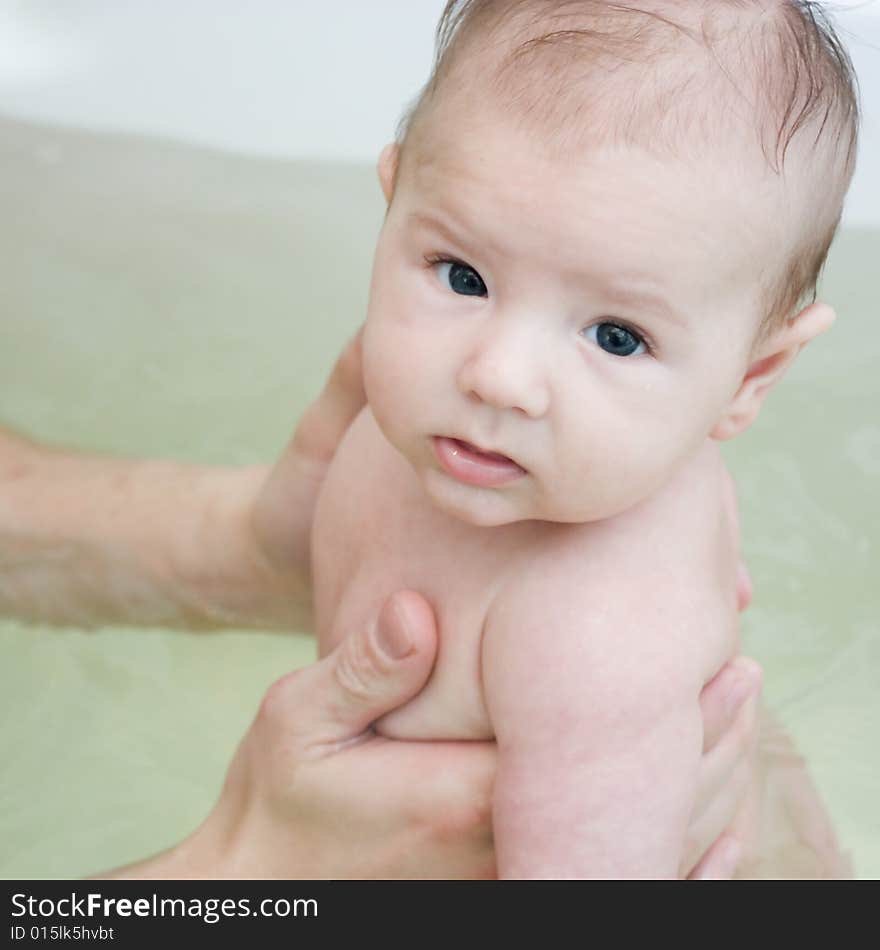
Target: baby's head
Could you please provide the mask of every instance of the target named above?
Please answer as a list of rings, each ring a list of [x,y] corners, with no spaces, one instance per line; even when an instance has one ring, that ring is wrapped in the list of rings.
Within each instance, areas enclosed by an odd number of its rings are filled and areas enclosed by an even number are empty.
[[[409,459],[435,503],[471,523],[495,525],[526,519],[587,522],[619,513],[652,494],[708,438],[727,439],[749,427],[768,392],[803,346],[831,324],[834,312],[814,299],[816,283],[838,224],[855,161],[858,109],[852,65],[816,4],[783,0],[639,0],[615,4],[604,0],[453,0],[441,20],[434,73],[378,165],[389,207],[376,252],[364,351],[367,392],[385,436]],[[512,460],[479,457],[474,447]]]

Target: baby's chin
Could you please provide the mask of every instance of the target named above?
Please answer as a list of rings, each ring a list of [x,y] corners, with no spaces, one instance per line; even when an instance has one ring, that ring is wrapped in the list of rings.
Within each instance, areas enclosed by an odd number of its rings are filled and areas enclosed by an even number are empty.
[[[591,505],[583,502],[568,507],[562,506],[543,507],[527,492],[475,487],[458,483],[443,473],[432,469],[420,471],[419,476],[426,494],[434,507],[461,522],[477,527],[498,527],[526,522],[541,522],[570,526],[609,520],[631,507],[625,503],[599,505],[594,498]]]
[[[458,483],[444,473],[429,468],[419,474],[427,496],[434,507],[459,521],[477,527],[497,527],[535,519],[537,514],[527,509],[522,499],[503,489],[482,488]]]

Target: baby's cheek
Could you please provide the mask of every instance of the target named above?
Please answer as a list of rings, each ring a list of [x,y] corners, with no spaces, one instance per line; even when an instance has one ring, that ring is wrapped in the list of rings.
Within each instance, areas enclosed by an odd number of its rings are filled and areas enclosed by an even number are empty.
[[[365,348],[363,364],[364,385],[368,400],[375,410],[384,405],[388,399],[390,392],[399,387],[399,383],[395,384],[396,375],[393,364],[382,353],[369,355]]]
[[[364,384],[368,400],[374,411],[384,402],[387,381],[392,374],[389,358],[389,349],[381,325],[378,321],[368,320],[364,330],[362,357]]]
[[[406,401],[406,393],[409,387],[404,374],[394,357],[394,352],[374,337],[372,341],[365,334],[363,357],[364,384],[369,406],[382,432],[391,443],[397,446],[400,438],[401,420],[401,410]]]

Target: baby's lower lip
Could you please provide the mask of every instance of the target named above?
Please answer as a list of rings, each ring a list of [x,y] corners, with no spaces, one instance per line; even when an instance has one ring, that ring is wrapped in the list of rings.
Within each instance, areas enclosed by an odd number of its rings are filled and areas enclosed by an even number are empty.
[[[484,453],[468,443],[458,440],[445,437],[435,436],[433,440],[434,453],[445,472],[460,481],[482,487],[495,487],[512,481],[526,474],[525,470],[512,460],[502,455]]]

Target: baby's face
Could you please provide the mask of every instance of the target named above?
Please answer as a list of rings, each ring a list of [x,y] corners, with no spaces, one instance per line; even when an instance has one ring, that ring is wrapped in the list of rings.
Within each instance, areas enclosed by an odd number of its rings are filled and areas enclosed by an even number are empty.
[[[471,524],[496,525],[532,519],[566,522],[592,521],[619,513],[652,494],[704,442],[742,380],[759,317],[762,226],[757,222],[755,186],[723,178],[722,164],[694,168],[629,149],[598,149],[571,161],[549,158],[513,128],[483,124],[472,134],[439,135],[419,149],[423,157],[405,164],[377,246],[364,346],[365,380],[371,408],[386,437],[410,462],[434,504]]]

